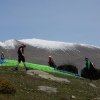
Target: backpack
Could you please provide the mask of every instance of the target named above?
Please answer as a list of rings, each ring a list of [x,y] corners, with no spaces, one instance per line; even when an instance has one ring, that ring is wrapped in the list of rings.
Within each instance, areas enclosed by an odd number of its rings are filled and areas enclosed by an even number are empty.
[[[90,68],[93,72],[95,70],[94,66],[90,61]]]

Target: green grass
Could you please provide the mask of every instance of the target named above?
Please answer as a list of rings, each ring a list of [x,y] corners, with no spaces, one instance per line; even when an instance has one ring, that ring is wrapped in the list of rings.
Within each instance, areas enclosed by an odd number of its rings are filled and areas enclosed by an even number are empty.
[[[68,80],[72,82],[68,83],[62,82],[51,81],[46,79],[41,78],[37,78],[26,74],[26,72],[23,68],[23,65],[20,64],[20,68],[19,66],[20,71],[17,71],[17,72],[13,70],[17,62],[15,61],[13,61],[13,65],[11,60],[11,62],[9,61],[8,65],[2,64],[4,65],[0,66],[0,77],[3,77],[9,80],[13,83],[17,90],[17,93],[15,94],[0,94],[0,100],[74,100],[70,98],[73,94],[76,98],[75,100],[95,100],[92,98],[100,97],[100,80],[96,80],[90,83],[95,84],[96,88],[91,87],[88,83],[90,82],[88,79],[86,79],[75,77],[70,76],[65,74],[61,74],[53,72],[47,71],[57,77],[60,77],[68,79]],[[53,94],[49,94],[45,92],[41,91],[38,90],[38,86],[48,86],[56,88],[60,92]],[[36,66],[36,64],[33,64],[32,67],[33,69],[37,69],[40,70]],[[30,63],[27,63],[28,67],[32,68]],[[49,66],[40,65],[40,67],[47,67]],[[47,68],[42,68],[45,69],[49,69]]]
[[[67,73],[60,72],[51,68],[51,67],[44,65],[34,64],[26,62],[26,66],[29,68],[33,69],[40,70],[47,72],[52,72],[60,74],[63,74],[71,76],[75,76],[75,75]],[[4,63],[0,66],[11,66],[15,67],[17,62],[16,60],[7,60],[7,63]],[[23,63],[20,63],[19,67],[23,68]]]

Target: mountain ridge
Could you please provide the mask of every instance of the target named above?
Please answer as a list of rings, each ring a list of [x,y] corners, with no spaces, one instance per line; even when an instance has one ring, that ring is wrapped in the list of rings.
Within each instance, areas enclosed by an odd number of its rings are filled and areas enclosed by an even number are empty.
[[[72,43],[68,42],[53,41],[39,39],[32,38],[34,39],[28,39],[16,40],[12,39],[1,42],[0,41],[0,46],[6,49],[13,49],[16,47],[13,47],[19,44],[15,41],[17,41],[30,45],[35,47],[49,49],[54,50],[62,48],[64,51],[64,49],[74,47],[78,45],[83,46],[90,48],[97,47],[95,48],[99,48],[99,47],[87,44]],[[7,48],[8,47],[10,48]]]
[[[99,62],[100,56],[100,48],[98,47],[93,46],[84,44],[76,44],[76,42],[73,46],[73,43],[69,43],[70,45],[66,44],[68,43],[62,42],[49,41],[36,39],[31,39],[31,41],[29,41],[29,38],[27,41],[26,40],[16,40],[12,39],[14,40],[10,40],[7,42],[8,41],[0,43],[1,44],[3,43],[6,45],[2,46],[0,45],[0,52],[2,52],[3,51],[5,55],[6,59],[16,60],[18,59],[17,54],[18,47],[23,43],[27,44],[26,45],[25,52],[26,62],[36,63],[37,64],[48,65],[48,56],[52,56],[52,57],[54,60],[57,66],[64,64],[73,64],[78,68],[79,74],[81,71],[81,69],[85,67],[85,59],[84,61],[85,56],[88,56],[91,62],[92,61],[98,69],[99,67],[100,69],[100,60]],[[31,43],[27,43],[28,40],[28,42],[30,42]],[[35,41],[32,41],[33,40]],[[38,41],[40,42],[37,42]],[[42,44],[39,44],[40,43]]]

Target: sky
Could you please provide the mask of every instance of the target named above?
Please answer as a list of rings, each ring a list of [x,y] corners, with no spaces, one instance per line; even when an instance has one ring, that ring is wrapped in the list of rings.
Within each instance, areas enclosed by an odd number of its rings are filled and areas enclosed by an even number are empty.
[[[34,38],[39,39],[54,41],[68,42],[72,43],[87,44],[96,46],[100,47],[100,4],[100,0],[0,0],[0,41],[4,41],[12,39],[18,40],[25,39],[30,39]]]

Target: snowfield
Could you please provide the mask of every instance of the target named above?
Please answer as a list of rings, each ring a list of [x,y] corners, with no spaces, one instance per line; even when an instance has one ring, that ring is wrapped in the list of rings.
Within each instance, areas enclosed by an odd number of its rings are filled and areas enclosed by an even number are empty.
[[[74,43],[70,43],[55,41],[51,41],[38,39],[32,38],[34,39],[28,39],[16,40],[18,41],[14,40],[15,39],[8,40],[4,42],[0,42],[0,46],[4,48],[5,49],[15,49],[15,46],[19,44],[18,43],[17,41],[21,42],[26,44],[27,46],[27,44],[33,46],[34,47],[50,50],[64,50],[62,51],[67,50],[76,50],[76,46],[80,45],[81,46],[90,48],[94,48],[95,46],[90,45],[86,44],[80,44]],[[95,47],[98,48],[100,47]]]

